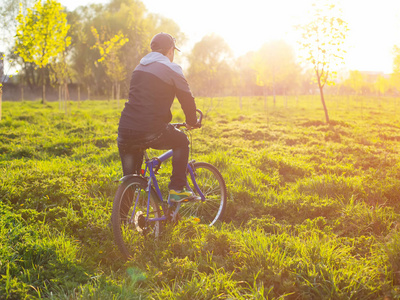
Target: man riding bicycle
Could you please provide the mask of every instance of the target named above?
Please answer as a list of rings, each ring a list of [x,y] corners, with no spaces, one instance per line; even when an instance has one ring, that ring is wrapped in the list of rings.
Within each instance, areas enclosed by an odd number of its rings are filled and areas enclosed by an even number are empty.
[[[118,131],[118,147],[124,176],[132,174],[140,174],[144,148],[150,148],[162,150],[173,149],[172,164],[172,174],[169,185],[169,198],[171,202],[182,202],[194,196],[192,192],[186,190],[186,170],[189,154],[189,142],[187,136],[169,123],[172,119],[171,106],[176,96],[186,117],[187,128],[190,129],[198,127],[196,115],[196,105],[188,84],[179,65],[173,63],[175,49],[180,51],[175,44],[175,39],[167,33],[159,33],[154,36],[151,42],[151,52],[142,58],[139,64],[132,73],[130,84],[129,98],[121,114]]]

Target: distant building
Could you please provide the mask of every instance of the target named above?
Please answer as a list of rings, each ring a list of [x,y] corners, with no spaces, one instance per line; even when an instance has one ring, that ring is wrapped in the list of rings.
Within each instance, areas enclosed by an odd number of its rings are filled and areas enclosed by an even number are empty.
[[[385,74],[384,72],[370,71],[360,71],[360,72],[363,76],[367,82],[375,82],[377,80],[378,76],[381,76],[387,79],[390,78],[390,74]]]

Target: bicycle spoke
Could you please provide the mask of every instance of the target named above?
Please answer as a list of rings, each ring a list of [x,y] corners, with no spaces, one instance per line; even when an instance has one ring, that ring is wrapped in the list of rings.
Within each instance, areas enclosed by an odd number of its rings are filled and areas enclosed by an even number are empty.
[[[210,195],[210,194],[212,195],[217,194],[215,195],[220,195],[220,188],[219,186],[215,186],[217,187],[211,188],[204,193],[202,194],[206,195]]]

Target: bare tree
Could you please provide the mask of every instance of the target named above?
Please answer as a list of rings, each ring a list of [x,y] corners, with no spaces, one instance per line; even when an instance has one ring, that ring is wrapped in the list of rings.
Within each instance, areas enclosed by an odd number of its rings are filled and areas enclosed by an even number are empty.
[[[329,117],[323,91],[325,84],[333,84],[332,80],[336,74],[335,68],[344,60],[343,56],[345,52],[343,46],[348,28],[347,23],[340,16],[341,12],[332,0],[326,1],[319,1],[313,4],[311,14],[311,21],[307,24],[296,26],[301,33],[301,37],[298,41],[305,53],[305,61],[312,64],[315,74],[315,78],[318,84],[321,100],[324,110],[327,124],[329,121]]]

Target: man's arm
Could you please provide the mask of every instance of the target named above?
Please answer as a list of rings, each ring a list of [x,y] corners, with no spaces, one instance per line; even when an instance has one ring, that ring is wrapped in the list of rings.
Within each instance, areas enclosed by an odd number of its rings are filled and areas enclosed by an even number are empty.
[[[187,124],[193,127],[197,124],[196,107],[195,101],[188,84],[181,70],[180,69],[180,73],[175,73],[174,80],[174,84],[176,88],[176,96],[181,105],[181,107],[185,115]]]
[[[196,104],[195,103],[194,98],[191,93],[184,92],[180,90],[178,90],[176,94],[177,98],[181,105],[181,107],[185,115],[187,124],[193,127],[197,124],[196,108]]]

